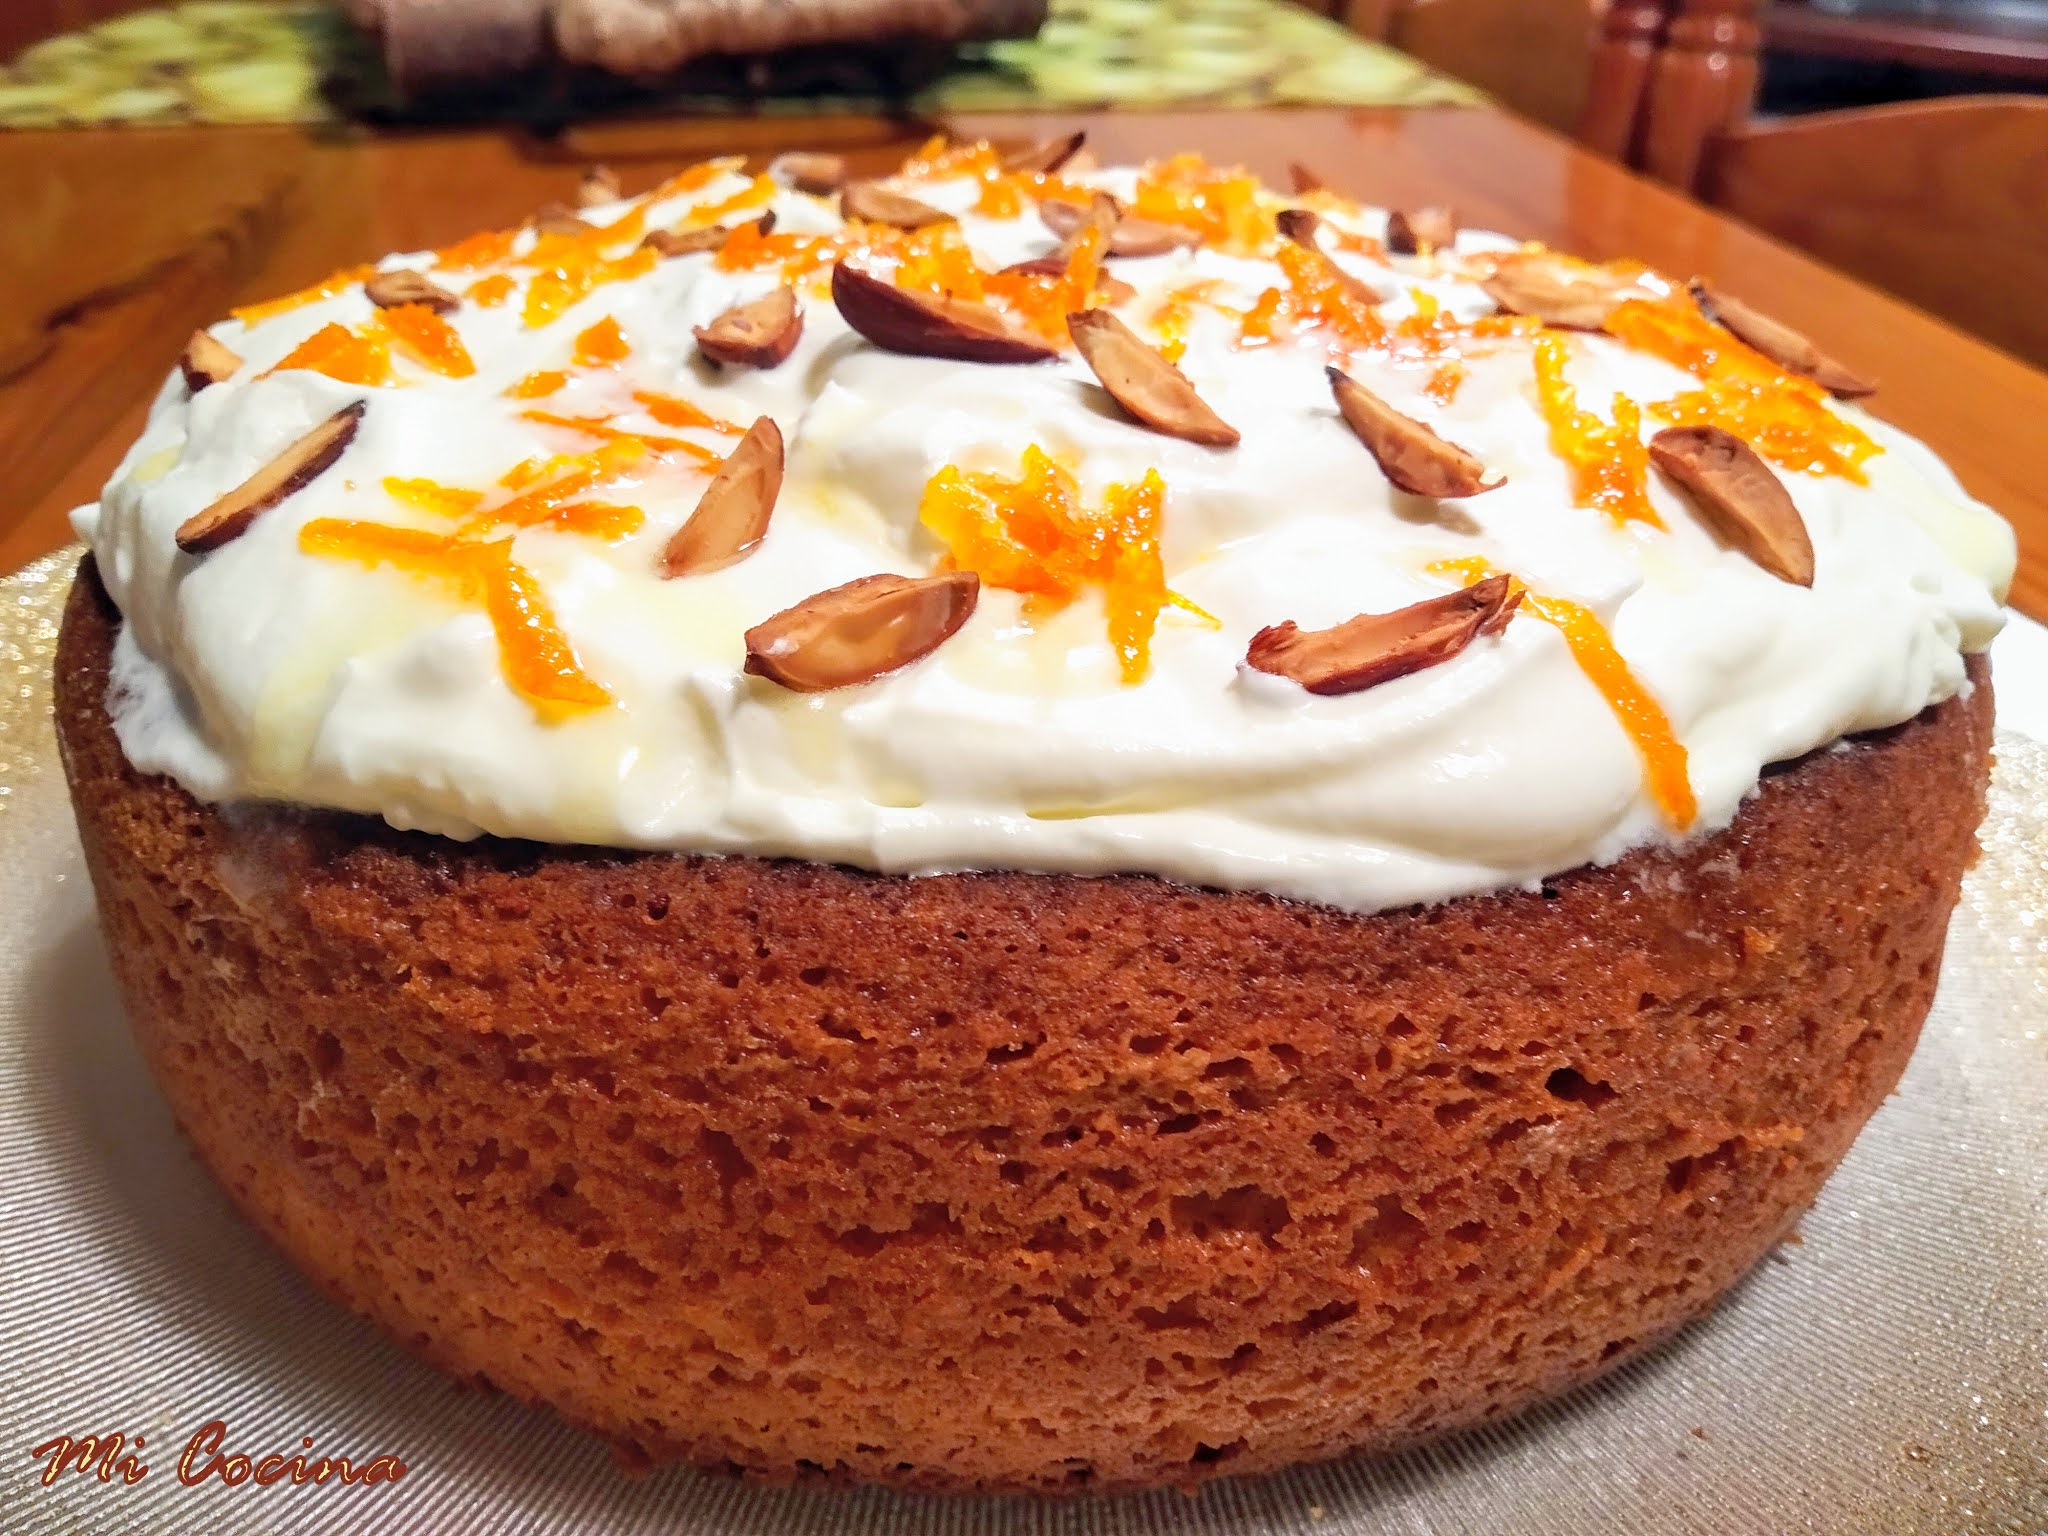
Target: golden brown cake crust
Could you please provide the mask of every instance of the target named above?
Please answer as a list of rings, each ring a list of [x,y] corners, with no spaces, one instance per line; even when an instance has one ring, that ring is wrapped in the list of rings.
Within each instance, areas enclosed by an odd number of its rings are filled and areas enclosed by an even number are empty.
[[[1789,1227],[1898,1076],[1923,1021],[1987,783],[1989,681],[1907,725],[1772,774],[1726,833],[1521,891],[1369,916],[1137,877],[876,876],[827,865],[444,841],[344,815],[209,806],[126,765],[102,706],[115,618],[88,561],[67,613],[57,676],[60,735],[113,962],[142,1048],[197,1150],[251,1218],[332,1294],[443,1366],[541,1402],[653,1458],[944,1488],[1126,1487],[1282,1466],[1492,1417],[1591,1375],[1698,1314]]]

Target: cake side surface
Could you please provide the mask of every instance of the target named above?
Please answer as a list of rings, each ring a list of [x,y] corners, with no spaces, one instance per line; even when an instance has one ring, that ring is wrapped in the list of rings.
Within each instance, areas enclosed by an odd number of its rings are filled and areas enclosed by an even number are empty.
[[[58,727],[113,963],[141,1046],[196,1149],[246,1213],[328,1292],[443,1366],[541,1402],[653,1459],[949,1489],[1126,1487],[1255,1470],[1387,1444],[1496,1415],[1600,1371],[1703,1311],[1794,1222],[1904,1066],[1926,1010],[1987,781],[1989,676],[1909,723],[1769,773],[1726,831],[1515,891],[1369,915],[1138,876],[878,875],[825,864],[438,839],[335,813],[210,804],[127,763],[105,708],[117,618],[89,563],[74,590],[59,655]]]

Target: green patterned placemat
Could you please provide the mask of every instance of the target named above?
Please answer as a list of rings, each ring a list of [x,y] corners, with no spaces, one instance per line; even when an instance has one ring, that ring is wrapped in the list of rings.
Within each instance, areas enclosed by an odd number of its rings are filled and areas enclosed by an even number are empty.
[[[1479,94],[1285,0],[1054,0],[1050,20],[1036,39],[969,45],[946,75],[904,102],[840,96],[774,97],[757,101],[658,93],[635,97],[630,108],[783,113],[906,108],[917,112],[1191,106],[1470,104]],[[196,122],[334,122],[356,116],[403,117],[392,105],[374,52],[326,0],[187,0],[133,13],[37,44],[0,70],[0,128]]]

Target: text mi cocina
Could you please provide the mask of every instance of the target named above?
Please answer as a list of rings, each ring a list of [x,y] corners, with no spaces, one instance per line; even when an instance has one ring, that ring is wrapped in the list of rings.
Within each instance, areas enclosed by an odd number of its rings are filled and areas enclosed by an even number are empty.
[[[174,1470],[178,1483],[194,1488],[214,1480],[229,1487],[316,1484],[366,1486],[396,1483],[408,1472],[407,1464],[392,1454],[378,1454],[356,1463],[345,1457],[311,1456],[312,1436],[301,1436],[300,1450],[256,1456],[222,1451],[229,1431],[224,1420],[214,1419],[201,1426],[185,1443]],[[102,1483],[138,1484],[151,1474],[152,1469],[141,1457],[146,1437],[115,1434],[54,1436],[31,1450],[32,1458],[46,1461],[40,1480],[44,1487],[54,1485],[67,1469]]]

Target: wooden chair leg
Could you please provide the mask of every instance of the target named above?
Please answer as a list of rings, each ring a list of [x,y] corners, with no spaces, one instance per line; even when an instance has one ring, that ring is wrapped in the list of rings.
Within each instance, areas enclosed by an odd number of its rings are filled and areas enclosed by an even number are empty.
[[[1687,192],[1696,190],[1711,137],[1741,124],[1750,113],[1756,93],[1762,0],[1684,0],[1668,25],[1666,45],[1653,70],[1642,127],[1640,166],[1649,173]]]
[[[1635,165],[1644,106],[1667,20],[1665,0],[1621,0],[1606,10],[1593,54],[1588,92],[1575,136],[1587,147],[1614,160]]]

